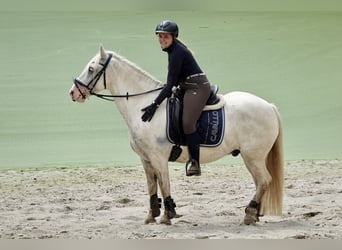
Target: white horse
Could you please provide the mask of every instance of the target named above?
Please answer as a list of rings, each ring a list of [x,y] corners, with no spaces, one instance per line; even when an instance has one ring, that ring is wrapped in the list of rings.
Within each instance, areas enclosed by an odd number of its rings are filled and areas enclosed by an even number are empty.
[[[142,114],[141,109],[151,103],[157,96],[163,84],[131,62],[116,53],[104,50],[102,45],[98,54],[88,63],[79,77],[75,79],[69,93],[73,101],[82,102],[92,94],[104,98],[113,98],[118,109],[126,122],[129,131],[131,148],[139,155],[146,174],[150,199],[150,209],[145,223],[155,222],[155,217],[160,216],[161,199],[158,198],[158,184],[164,201],[164,214],[161,219],[160,223],[171,224],[171,219],[176,216],[175,205],[171,197],[168,164],[168,159],[173,146],[166,137],[166,105],[164,101],[160,106],[150,122],[142,122],[141,118]],[[211,162],[235,152],[240,152],[245,164],[252,176],[256,187],[256,193],[246,208],[244,222],[246,224],[255,224],[261,215],[282,215],[283,171],[282,126],[279,114],[275,106],[252,94],[241,92],[231,92],[222,97],[225,101],[224,108],[226,121],[224,139],[218,147],[201,147],[200,163],[206,163]],[[184,163],[189,159],[186,149],[176,161]],[[97,93],[107,88],[113,95],[102,95]]]

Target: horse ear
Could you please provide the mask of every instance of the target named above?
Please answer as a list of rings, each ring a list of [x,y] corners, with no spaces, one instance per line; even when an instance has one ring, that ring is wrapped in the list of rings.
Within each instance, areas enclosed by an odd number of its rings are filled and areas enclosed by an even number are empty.
[[[100,53],[101,59],[105,60],[107,58],[107,54],[105,50],[101,44],[100,46]]]

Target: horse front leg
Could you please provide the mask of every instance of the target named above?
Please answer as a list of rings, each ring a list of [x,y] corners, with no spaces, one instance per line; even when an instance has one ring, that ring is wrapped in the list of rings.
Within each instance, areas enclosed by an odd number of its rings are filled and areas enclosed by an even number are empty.
[[[164,214],[161,219],[160,223],[164,224],[171,225],[171,219],[175,218],[177,214],[176,213],[175,209],[176,205],[172,198],[171,199],[170,190],[170,186],[169,173],[167,164],[166,162],[166,166],[160,168],[160,172],[158,176],[159,188],[160,186],[161,191],[164,201]]]
[[[161,203],[161,199],[159,198],[157,193],[158,189],[157,180],[157,176],[151,165],[149,161],[142,160],[142,161],[147,179],[148,191],[150,198],[150,207],[147,218],[145,220],[145,224],[154,223],[156,222],[155,217],[158,217],[160,214]]]
[[[162,217],[160,222],[163,224],[170,225],[171,225],[171,219],[175,218],[177,214],[176,213],[175,209],[176,205],[171,196],[167,196],[164,200],[164,208],[165,208],[163,217]]]

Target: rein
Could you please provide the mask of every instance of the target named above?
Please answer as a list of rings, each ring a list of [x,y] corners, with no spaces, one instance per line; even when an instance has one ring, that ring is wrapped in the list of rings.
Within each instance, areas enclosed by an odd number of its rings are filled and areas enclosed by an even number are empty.
[[[115,101],[114,98],[126,98],[127,101],[129,97],[134,97],[147,94],[150,93],[163,89],[163,87],[160,87],[158,88],[144,92],[133,94],[129,94],[127,91],[125,95],[106,95],[102,94],[90,93],[90,94],[95,96],[104,100],[111,101]],[[109,99],[112,98],[114,99]]]
[[[143,95],[164,89],[161,87],[151,90],[139,93],[133,94],[129,94],[128,92],[124,95],[112,95],[98,94],[93,92],[93,90],[98,82],[102,75],[103,73],[104,82],[104,86],[105,90],[107,88],[106,79],[106,70],[111,60],[113,55],[111,54],[110,53],[104,64],[103,65],[102,69],[98,72],[88,84],[83,83],[82,81],[76,78],[72,79],[76,87],[85,100],[86,96],[81,90],[79,86],[79,85],[84,87],[89,91],[90,95],[93,95],[104,100],[111,101],[115,101],[114,98],[126,98],[127,101],[129,97],[133,97]]]

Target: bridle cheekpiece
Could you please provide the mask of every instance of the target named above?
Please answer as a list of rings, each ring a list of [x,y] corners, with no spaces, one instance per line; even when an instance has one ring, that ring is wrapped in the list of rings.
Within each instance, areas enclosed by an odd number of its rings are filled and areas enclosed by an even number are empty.
[[[79,86],[85,87],[88,91],[89,91],[90,95],[97,95],[97,94],[93,92],[93,90],[98,82],[102,75],[103,73],[104,82],[104,86],[105,90],[107,88],[106,79],[106,70],[112,57],[112,54],[108,54],[108,56],[104,64],[101,65],[103,66],[102,68],[91,80],[88,84],[87,84],[76,78],[75,77],[73,81],[76,87],[84,99],[86,98],[86,96],[81,90]]]
[[[94,95],[102,99],[110,101],[114,101],[114,98],[125,98],[128,100],[129,97],[131,97],[143,95],[157,91],[161,90],[164,87],[161,87],[143,92],[141,93],[131,94],[127,93],[123,95],[107,95],[94,93],[93,90],[98,82],[102,75],[103,73],[104,85],[105,90],[107,88],[106,79],[106,70],[113,56],[112,54],[108,54],[108,56],[104,64],[100,64],[103,66],[101,70],[94,76],[88,84],[87,84],[83,82],[77,78],[74,78],[73,81],[76,87],[82,96],[83,100],[87,96],[82,92],[79,86],[85,87],[88,90],[90,95]]]

